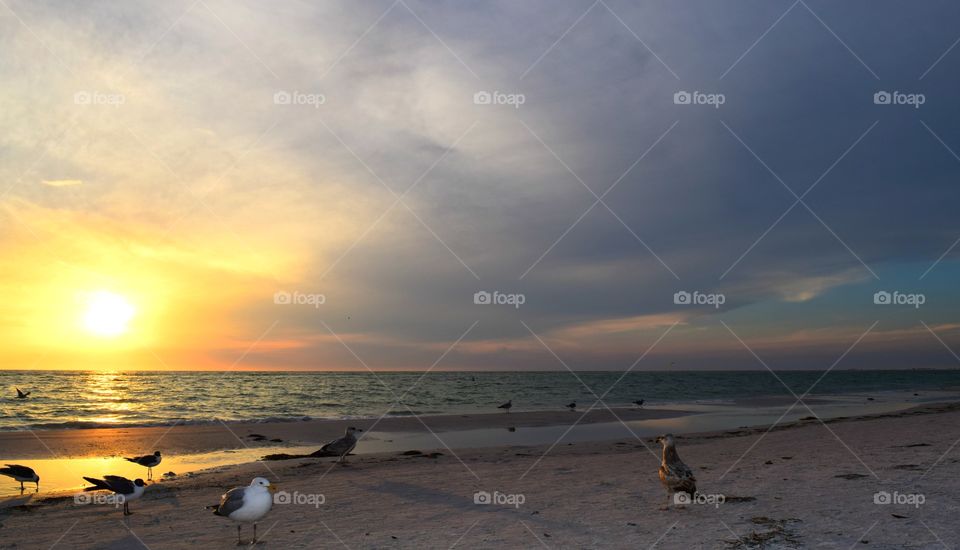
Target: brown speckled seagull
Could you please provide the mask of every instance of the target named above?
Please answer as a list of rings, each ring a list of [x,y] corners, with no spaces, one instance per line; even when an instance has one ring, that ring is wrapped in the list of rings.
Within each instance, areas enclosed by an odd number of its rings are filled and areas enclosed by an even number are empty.
[[[667,492],[668,500],[666,510],[673,501],[679,504],[691,502],[696,493],[696,480],[691,469],[681,460],[676,450],[673,434],[668,434],[657,437],[656,441],[662,445],[662,459],[659,471],[659,477]],[[686,497],[675,497],[679,493],[685,493]]]

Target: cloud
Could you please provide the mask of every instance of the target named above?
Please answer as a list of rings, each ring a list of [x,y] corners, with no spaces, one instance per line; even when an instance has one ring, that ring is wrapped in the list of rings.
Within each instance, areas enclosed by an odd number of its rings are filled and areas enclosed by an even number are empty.
[[[264,319],[281,319],[267,341],[282,343],[248,356],[264,366],[316,366],[317,360],[352,369],[358,364],[326,330],[329,325],[376,367],[427,366],[474,321],[481,321],[445,366],[528,366],[539,349],[520,319],[592,368],[615,368],[671,322],[681,321],[662,346],[678,353],[725,349],[730,334],[715,322],[720,316],[748,336],[786,348],[797,339],[815,341],[834,327],[869,326],[877,310],[852,308],[879,272],[914,270],[911,284],[928,285],[951,270],[951,255],[921,284],[917,277],[955,241],[960,166],[940,142],[960,148],[960,112],[948,98],[960,82],[960,57],[948,55],[922,80],[916,78],[953,43],[955,25],[925,23],[960,19],[960,7],[931,3],[911,8],[909,26],[899,3],[879,1],[868,17],[843,5],[810,5],[843,43],[807,10],[792,10],[754,47],[750,47],[787,8],[774,2],[744,10],[704,0],[683,6],[610,1],[591,10],[577,3],[495,1],[481,8],[430,3],[302,3],[271,11],[255,1],[205,3],[207,9],[133,1],[117,11],[88,4],[63,20],[61,1],[10,4],[36,34],[16,25],[0,39],[0,128],[0,182],[41,181],[43,185],[14,185],[2,200],[9,209],[0,221],[0,243],[18,251],[31,233],[90,235],[82,254],[63,244],[71,262],[88,267],[101,258],[183,264],[227,274],[239,297],[216,312],[240,347],[261,337]],[[929,95],[921,110],[871,102],[879,84],[844,44],[892,87]],[[719,310],[678,310],[671,297],[679,290],[725,293],[728,305]],[[469,298],[479,289],[523,292],[528,299],[520,310],[475,307]],[[326,294],[323,309],[277,308],[268,298],[281,288]],[[680,89],[726,94],[721,109],[672,103]],[[494,90],[525,95],[522,107],[473,104],[475,92]],[[277,90],[324,94],[323,105],[274,104]],[[122,105],[74,102],[77,89],[123,94]],[[928,323],[947,323],[946,299],[930,304]],[[218,343],[227,365],[236,350]],[[37,174],[67,174],[76,179],[43,179]]]
[[[41,180],[41,184],[52,187],[65,187],[82,185],[84,181],[77,179],[61,179],[57,180]]]

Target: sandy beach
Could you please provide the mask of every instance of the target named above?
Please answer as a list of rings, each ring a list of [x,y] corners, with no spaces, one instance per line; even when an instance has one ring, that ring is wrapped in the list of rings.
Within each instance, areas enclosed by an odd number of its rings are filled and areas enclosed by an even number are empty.
[[[203,509],[217,501],[224,488],[247,484],[256,475],[276,481],[289,503],[278,503],[259,526],[260,548],[536,548],[935,548],[960,544],[960,530],[954,520],[959,460],[953,451],[960,434],[960,411],[955,404],[922,406],[899,413],[785,424],[772,430],[757,428],[680,436],[677,449],[696,474],[703,501],[662,511],[666,496],[657,478],[658,454],[651,439],[468,450],[424,449],[422,454],[354,455],[347,466],[333,464],[331,459],[305,459],[252,463],[151,485],[128,519],[110,506],[78,505],[70,496],[41,500],[3,510],[1,548],[227,548],[236,546],[236,525]],[[477,421],[501,422],[507,415],[480,415]],[[474,502],[483,491],[491,495],[492,504]]]

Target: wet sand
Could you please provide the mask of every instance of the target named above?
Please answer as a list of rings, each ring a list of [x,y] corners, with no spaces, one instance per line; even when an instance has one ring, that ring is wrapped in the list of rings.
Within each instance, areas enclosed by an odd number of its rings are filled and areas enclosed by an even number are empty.
[[[430,430],[438,433],[476,429],[501,429],[560,425],[574,422],[581,414],[564,411],[532,411],[521,412],[461,415],[411,416],[345,420],[315,419],[296,422],[195,424],[170,426],[0,432],[0,459],[61,458],[131,454],[148,454],[159,448],[166,454],[201,453],[224,449],[271,447],[280,443],[299,446],[319,445],[343,434],[346,426],[354,426],[369,432],[372,427],[381,432],[426,432]],[[681,410],[665,410],[630,408],[608,409],[595,409],[585,415],[579,424],[588,424],[678,417],[689,413]]]

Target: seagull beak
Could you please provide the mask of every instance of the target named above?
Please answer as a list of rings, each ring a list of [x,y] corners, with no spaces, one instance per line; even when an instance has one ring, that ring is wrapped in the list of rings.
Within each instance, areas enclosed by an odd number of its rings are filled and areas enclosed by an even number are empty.
[[[271,493],[276,493],[278,489],[276,485],[271,484],[269,485],[268,486],[268,491]]]

